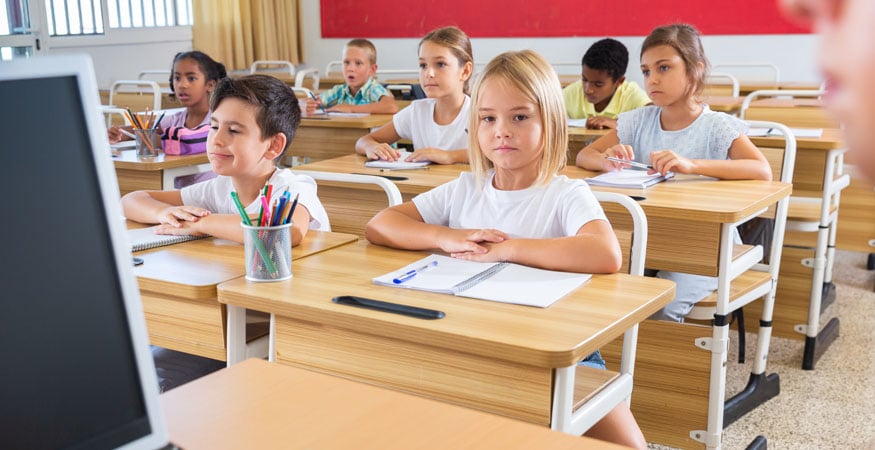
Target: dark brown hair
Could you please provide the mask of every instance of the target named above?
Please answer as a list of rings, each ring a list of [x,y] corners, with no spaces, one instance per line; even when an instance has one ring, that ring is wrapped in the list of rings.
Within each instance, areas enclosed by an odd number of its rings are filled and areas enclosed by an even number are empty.
[[[464,67],[466,63],[470,62],[473,70],[473,53],[470,40],[466,34],[459,28],[452,26],[448,26],[431,31],[419,42],[418,50],[424,42],[431,42],[448,48],[457,59],[460,67]],[[470,90],[470,76],[465,82],[463,89],[465,94],[469,94]]]
[[[255,120],[261,131],[262,140],[268,139],[282,132],[286,137],[286,146],[275,161],[283,161],[298,128],[301,116],[298,100],[292,90],[283,81],[271,76],[254,74],[236,78],[225,78],[219,81],[213,94],[210,99],[210,112],[214,111],[225,98],[236,98],[257,107],[257,111]]]
[[[694,95],[700,95],[705,86],[705,80],[710,69],[710,65],[703,48],[698,30],[690,24],[679,23],[657,27],[647,36],[642,45],[641,56],[648,49],[658,46],[670,46],[676,51],[684,62],[686,67],[686,72],[691,84],[689,92]],[[703,68],[698,68],[701,63]]]

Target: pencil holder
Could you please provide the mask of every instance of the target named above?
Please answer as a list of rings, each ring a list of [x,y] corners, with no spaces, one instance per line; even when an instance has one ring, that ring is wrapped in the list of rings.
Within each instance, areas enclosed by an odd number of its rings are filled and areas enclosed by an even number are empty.
[[[137,155],[146,157],[153,156],[157,156],[161,151],[161,136],[158,129],[151,128],[147,129],[135,129],[133,130],[135,137]]]
[[[260,282],[285,280],[292,277],[291,262],[292,264],[291,222],[283,225],[264,227],[241,224],[244,231],[244,245],[246,272],[245,278],[250,281]]]

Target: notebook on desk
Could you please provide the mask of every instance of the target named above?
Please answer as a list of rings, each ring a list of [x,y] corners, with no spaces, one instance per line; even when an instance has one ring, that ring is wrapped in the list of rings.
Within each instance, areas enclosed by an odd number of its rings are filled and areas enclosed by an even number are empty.
[[[568,294],[590,279],[592,275],[575,273],[544,270],[507,262],[495,263],[486,263],[469,261],[438,255],[431,255],[400,269],[373,279],[373,284],[448,294],[464,297],[545,308]]]
[[[375,160],[367,161],[365,164],[366,167],[398,170],[420,168],[431,164],[431,161],[410,162],[404,160],[413,153],[405,151],[401,151],[396,161]]]
[[[335,118],[361,118],[366,117],[370,115],[370,113],[357,113],[349,112],[329,111],[325,112],[317,111],[304,118],[318,118],[322,117]]]
[[[790,128],[790,130],[796,138],[820,138],[823,133],[823,128]],[[747,135],[750,137],[763,137],[774,136],[778,137],[782,135],[778,129],[755,127],[748,129]]]
[[[152,227],[127,230],[128,240],[131,247],[131,251],[139,251],[174,244],[207,237],[206,235],[170,235],[154,234],[157,226]]]
[[[664,181],[673,177],[674,173],[670,172],[665,175],[658,173],[650,174],[644,170],[626,169],[606,172],[594,177],[586,178],[585,181],[592,186],[597,186],[621,188],[635,188],[642,189]]]

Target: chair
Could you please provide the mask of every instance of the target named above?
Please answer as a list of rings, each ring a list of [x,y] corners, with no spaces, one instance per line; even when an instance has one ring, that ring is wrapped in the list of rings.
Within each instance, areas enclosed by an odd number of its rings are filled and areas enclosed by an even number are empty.
[[[165,87],[169,87],[171,74],[171,71],[167,70],[144,70],[139,73],[137,79],[140,80],[149,80],[156,81],[160,86]]]
[[[740,85],[738,79],[729,73],[711,72],[706,80],[706,86],[702,96],[726,96],[739,97]],[[728,84],[724,82],[720,83],[714,83],[713,79],[728,81]]]
[[[154,81],[144,80],[117,80],[111,86],[109,96],[109,107],[128,108],[135,112],[141,111],[147,109],[155,111],[162,109],[162,93],[160,85]]]
[[[630,402],[633,385],[633,375],[638,333],[637,324],[624,333],[619,359],[619,372],[605,371],[586,367],[574,366],[557,369],[553,400],[552,428],[570,434],[581,435],[601,419],[622,401]],[[605,210],[620,241],[625,263],[620,271],[643,276],[647,242],[647,220],[641,207],[630,197],[615,192],[592,192]],[[574,404],[569,404],[564,400],[570,397],[564,395],[570,388],[574,390]]]
[[[839,128],[835,120],[829,116],[818,100],[826,93],[821,90],[776,90],[757,90],[748,94],[742,104],[739,117],[744,120],[762,120],[779,122],[790,127]],[[758,98],[781,97],[768,102],[760,102],[754,103]],[[800,97],[809,99],[800,99]]]
[[[106,119],[106,126],[108,128],[114,125],[123,126],[131,125],[129,122],[126,109],[102,105],[100,108]]]
[[[325,69],[325,77],[332,77],[336,76],[341,77],[343,76],[343,72],[342,68],[343,66],[343,62],[339,60],[335,60],[327,63]],[[335,70],[334,68],[336,65],[339,69]]]
[[[367,223],[376,213],[385,208],[401,204],[403,199],[399,189],[393,182],[379,176],[311,171],[297,170],[293,169],[295,173],[310,176],[317,182],[319,197],[330,218],[332,231],[353,234],[364,237]],[[357,201],[353,203],[349,201],[350,197],[356,197]]]
[[[719,69],[724,69],[728,67],[736,68],[736,69],[740,68],[745,71],[750,71],[750,69],[767,69],[773,75],[769,78],[776,84],[780,81],[780,70],[775,64],[769,63],[754,62],[748,63],[735,63],[732,62],[728,63],[713,64],[712,68],[713,71],[719,72]]]

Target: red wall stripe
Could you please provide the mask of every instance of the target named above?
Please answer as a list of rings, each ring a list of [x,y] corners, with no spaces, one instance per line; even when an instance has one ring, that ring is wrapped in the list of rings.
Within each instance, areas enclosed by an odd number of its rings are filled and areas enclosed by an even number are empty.
[[[808,29],[800,27],[783,18],[775,0],[613,0],[609,1],[565,0],[448,0],[444,1],[378,0],[321,0],[322,38],[383,38],[420,37],[432,29],[447,25],[457,25],[472,37],[504,37],[643,36],[659,25],[682,21],[694,24],[704,35],[773,34],[810,33]]]

